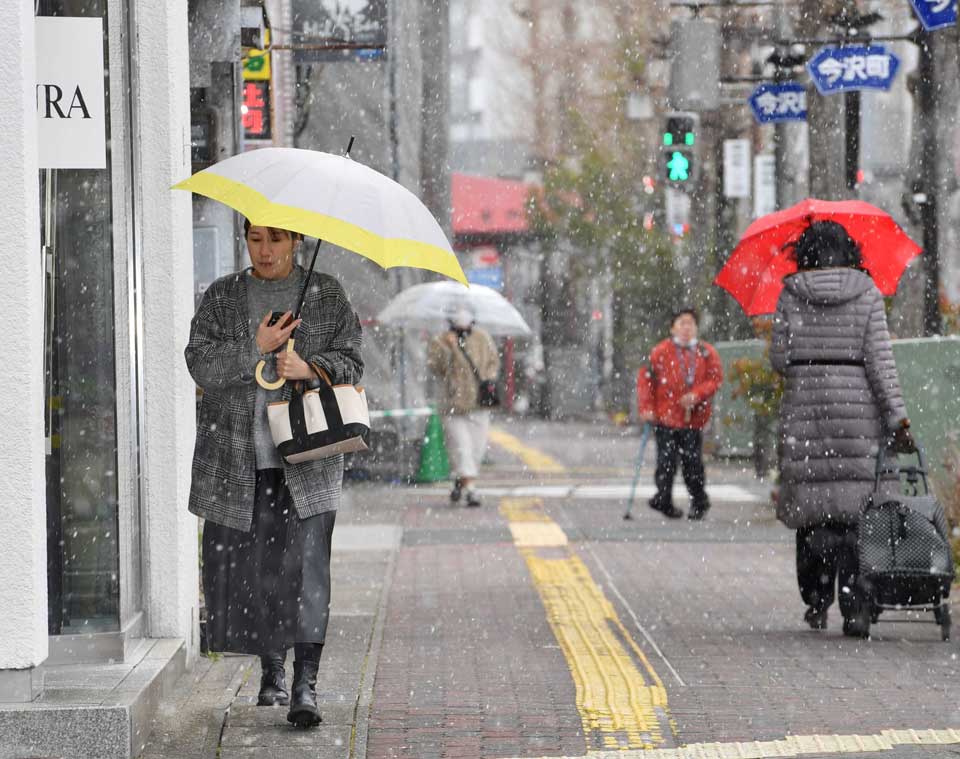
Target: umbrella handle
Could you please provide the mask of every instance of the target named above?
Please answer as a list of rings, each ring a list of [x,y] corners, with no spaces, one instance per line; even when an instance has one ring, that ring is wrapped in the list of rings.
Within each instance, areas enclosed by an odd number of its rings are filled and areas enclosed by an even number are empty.
[[[281,377],[274,381],[268,381],[263,378],[263,370],[265,366],[265,360],[260,360],[257,365],[255,375],[257,383],[263,388],[269,390],[275,390],[280,388],[286,383],[286,379]],[[290,338],[286,347],[286,352],[292,352],[294,349],[294,339]]]

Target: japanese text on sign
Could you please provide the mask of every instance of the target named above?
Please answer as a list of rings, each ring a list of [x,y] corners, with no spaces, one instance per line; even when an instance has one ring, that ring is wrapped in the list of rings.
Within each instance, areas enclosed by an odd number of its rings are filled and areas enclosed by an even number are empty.
[[[793,120],[801,121],[806,119],[807,111],[807,100],[805,88],[801,85],[796,83],[786,83],[774,84],[764,83],[757,87],[749,98],[749,103],[759,124]]]
[[[271,135],[270,126],[270,97],[269,82],[261,81],[249,81],[244,83],[243,90],[242,122],[244,130],[244,136],[248,139],[270,139]]]
[[[888,90],[899,67],[899,58],[881,46],[851,46],[839,48],[824,48],[808,62],[807,67],[812,79],[820,92],[826,94],[838,91],[868,88]]]

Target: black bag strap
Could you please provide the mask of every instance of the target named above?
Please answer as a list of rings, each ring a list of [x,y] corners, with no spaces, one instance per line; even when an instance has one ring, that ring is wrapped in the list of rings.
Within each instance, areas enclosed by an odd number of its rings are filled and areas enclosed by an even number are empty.
[[[326,371],[312,362],[307,362],[315,374],[320,380],[319,397],[329,429],[343,426],[344,422],[336,398],[332,382]],[[293,386],[288,408],[288,416],[290,421],[292,438],[300,447],[308,444],[308,438],[303,401],[304,392],[302,386],[303,382],[295,382]]]
[[[457,343],[459,349],[469,365],[479,384],[485,382],[480,375],[478,369],[466,350],[465,341],[462,337],[458,336]]]

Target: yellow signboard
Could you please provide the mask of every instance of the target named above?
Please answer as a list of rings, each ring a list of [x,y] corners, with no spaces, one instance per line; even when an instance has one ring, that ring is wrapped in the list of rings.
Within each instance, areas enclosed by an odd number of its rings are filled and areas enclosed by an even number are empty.
[[[259,81],[270,80],[271,76],[270,54],[269,49],[265,50],[250,49],[246,57],[242,59],[243,69],[243,79],[249,81]],[[265,30],[264,41],[268,48],[270,44],[270,29]]]

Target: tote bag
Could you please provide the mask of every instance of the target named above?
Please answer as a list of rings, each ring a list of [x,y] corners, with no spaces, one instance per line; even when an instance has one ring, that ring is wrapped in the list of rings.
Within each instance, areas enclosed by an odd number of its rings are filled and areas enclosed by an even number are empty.
[[[292,464],[321,459],[344,453],[367,450],[370,425],[366,395],[363,387],[345,384],[333,385],[325,371],[314,365],[310,365],[322,382],[319,388],[302,391],[299,383],[293,386],[290,400],[270,403],[267,410],[272,438],[284,460]]]

